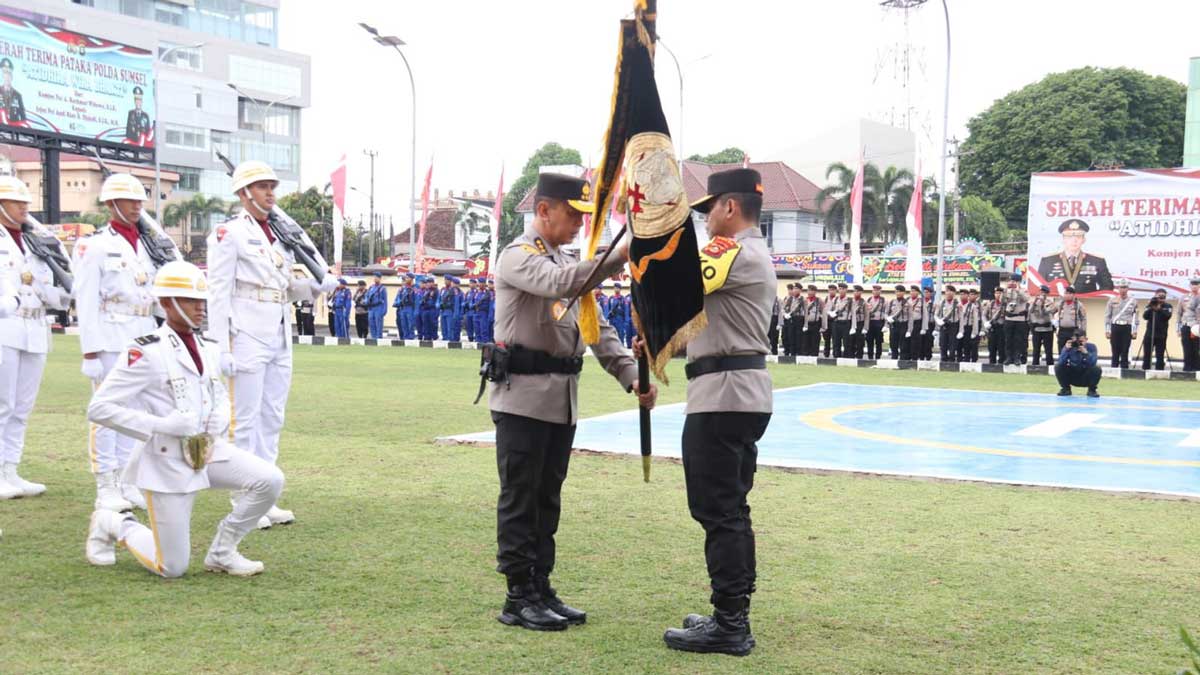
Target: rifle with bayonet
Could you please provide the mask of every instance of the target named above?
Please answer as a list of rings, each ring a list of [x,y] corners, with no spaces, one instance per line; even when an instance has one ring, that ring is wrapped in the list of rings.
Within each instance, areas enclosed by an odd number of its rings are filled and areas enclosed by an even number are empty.
[[[178,259],[176,246],[172,240],[162,232],[156,221],[143,209],[136,224],[141,242],[156,269],[168,262]],[[101,169],[103,177],[107,179],[113,173],[97,152],[93,148],[93,154]]]
[[[306,268],[318,283],[323,282],[328,270],[318,261],[316,248],[305,242],[304,232],[300,225],[278,206],[274,205],[267,215],[268,224],[275,238],[293,254],[294,258]],[[222,153],[218,150],[213,150],[225,166],[227,174],[232,178],[235,168],[233,163]]]
[[[62,250],[60,241],[53,234],[40,234],[41,224],[31,215],[27,215],[26,219],[21,228],[23,241],[30,252],[45,263],[50,269],[53,275],[54,283],[63,288],[68,294],[72,292],[73,282],[73,276],[70,270],[70,262]]]

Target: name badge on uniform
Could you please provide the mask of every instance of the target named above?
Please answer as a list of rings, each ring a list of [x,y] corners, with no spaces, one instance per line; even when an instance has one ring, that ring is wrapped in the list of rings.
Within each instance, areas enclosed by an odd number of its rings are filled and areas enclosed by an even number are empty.
[[[251,245],[261,246],[263,243],[261,239],[251,239],[247,241]]]

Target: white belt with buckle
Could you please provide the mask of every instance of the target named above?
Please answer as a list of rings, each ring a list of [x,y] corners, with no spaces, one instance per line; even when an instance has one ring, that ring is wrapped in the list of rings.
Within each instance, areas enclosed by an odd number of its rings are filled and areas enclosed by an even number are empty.
[[[119,315],[139,317],[147,317],[151,315],[151,305],[147,304],[142,305],[124,302],[104,301],[101,304],[101,311]]]
[[[1130,325],[1129,322],[1125,321],[1119,321],[1115,322],[1115,325],[1122,326],[1126,326]]]
[[[238,283],[235,289],[234,296],[238,298],[245,299],[258,302],[276,304],[287,304],[288,302],[285,290],[257,286],[252,284],[242,283]]]
[[[39,320],[45,317],[46,311],[42,308],[18,308],[17,314],[20,318],[36,320]]]

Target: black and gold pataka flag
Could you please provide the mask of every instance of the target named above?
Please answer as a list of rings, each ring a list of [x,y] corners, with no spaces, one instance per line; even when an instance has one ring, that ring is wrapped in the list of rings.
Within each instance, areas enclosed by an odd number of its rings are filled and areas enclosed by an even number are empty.
[[[671,357],[706,325],[703,284],[696,237],[689,205],[655,81],[654,67],[656,0],[637,0],[633,19],[622,20],[620,46],[610,122],[596,179],[595,196],[598,205],[614,204],[616,209],[625,213],[633,239],[629,250],[635,327],[646,345],[651,369],[660,381],[667,383],[665,369]],[[586,256],[593,257],[606,224],[608,209],[600,206],[592,229]],[[596,315],[596,306],[589,294],[580,314],[585,340],[590,337],[589,325]]]

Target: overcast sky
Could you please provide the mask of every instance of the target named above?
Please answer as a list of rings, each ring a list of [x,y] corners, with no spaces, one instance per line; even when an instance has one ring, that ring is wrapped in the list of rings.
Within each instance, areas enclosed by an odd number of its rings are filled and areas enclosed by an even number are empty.
[[[580,150],[585,162],[599,156],[611,94],[619,19],[629,13],[633,0],[439,0],[435,2],[362,0],[315,3],[285,0],[280,12],[281,48],[312,55],[312,106],[303,113],[302,185],[323,185],[341,153],[348,156],[350,185],[368,189],[366,148],[376,149],[376,210],[395,215],[397,228],[407,223],[412,97],[400,55],[376,44],[355,24],[362,20],[404,40],[417,87],[417,192],[432,157],[434,188],[495,190],[502,164],[510,184],[534,150],[549,140]],[[873,0],[659,0],[659,35],[680,60],[684,76],[683,153],[710,153],[735,144],[758,160],[861,116],[888,122],[911,102],[914,132],[929,149],[940,136],[945,55],[945,25],[938,1],[907,13],[885,11]],[[1185,82],[1189,57],[1200,55],[1200,3],[1188,0],[949,0],[953,45],[949,132],[964,138],[966,121],[998,98],[1049,73],[1085,66],[1126,66]],[[674,135],[680,133],[679,78],[669,55],[660,48],[657,62],[660,93]],[[910,94],[904,95],[897,70],[905,44],[911,47]],[[367,208],[351,195],[350,212]]]

